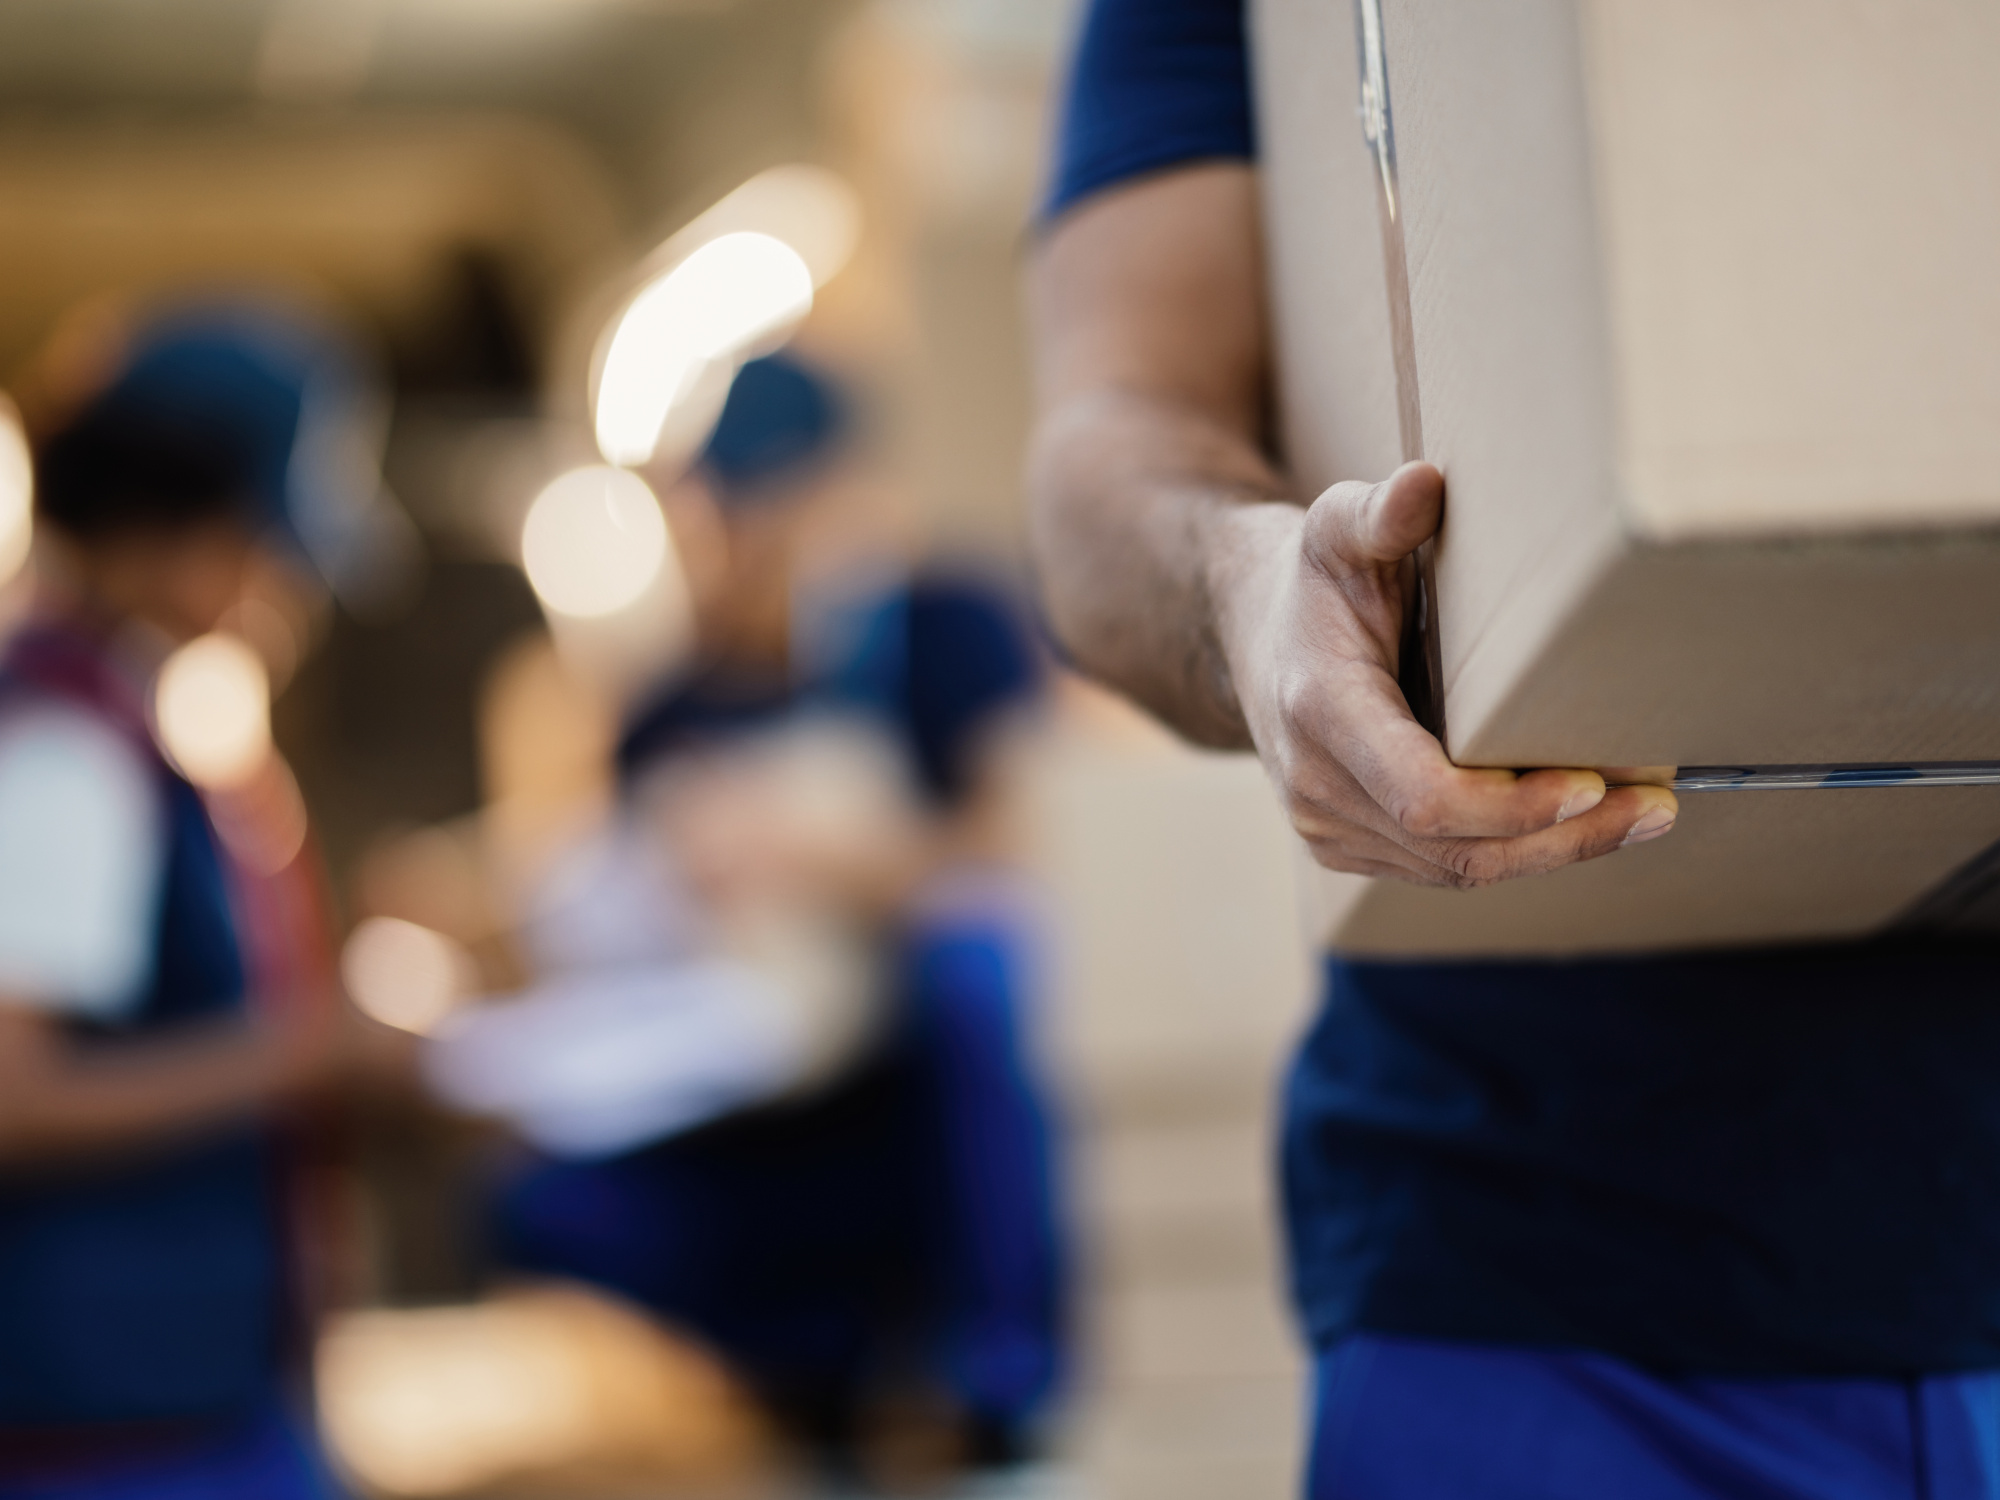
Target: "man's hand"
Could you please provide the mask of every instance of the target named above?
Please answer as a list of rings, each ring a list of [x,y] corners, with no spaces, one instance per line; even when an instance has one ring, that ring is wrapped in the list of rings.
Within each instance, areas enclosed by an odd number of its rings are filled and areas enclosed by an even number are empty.
[[[1256,746],[1315,857],[1332,868],[1442,885],[1475,885],[1556,868],[1668,830],[1678,805],[1664,787],[1607,787],[1596,771],[1459,769],[1408,711],[1395,675],[1413,552],[1439,525],[1444,481],[1430,465],[1409,465],[1383,485],[1339,484],[1302,509],[1264,450],[1270,359],[1254,170],[1238,164],[1205,164],[1159,174],[1087,201],[1051,229],[1037,259],[1034,290],[1042,408],[1032,471],[1034,542],[1051,621],[1080,666],[1137,699],[1192,740],[1217,747]]]
[[[1430,465],[1413,463],[1382,484],[1340,483],[1303,511],[1283,503],[1241,507],[1221,518],[1213,583],[1223,650],[1246,725],[1297,829],[1320,863],[1333,869],[1466,888],[1544,871],[1669,832],[1678,807],[1671,791],[1658,787],[1608,787],[1593,770],[1539,770],[1526,773],[1458,768],[1411,714],[1397,685],[1397,655],[1413,572],[1405,560],[1437,529],[1443,498],[1443,477]]]

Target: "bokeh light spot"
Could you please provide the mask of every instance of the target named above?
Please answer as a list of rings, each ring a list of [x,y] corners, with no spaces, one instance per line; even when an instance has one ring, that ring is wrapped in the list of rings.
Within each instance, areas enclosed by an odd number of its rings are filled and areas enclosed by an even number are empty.
[[[154,715],[161,746],[187,777],[200,786],[223,787],[239,785],[261,769],[272,752],[269,679],[258,653],[239,637],[219,631],[188,642],[170,656],[159,671],[154,687]]]
[[[455,940],[426,927],[396,918],[377,916],[360,921],[343,947],[340,963],[342,981],[358,1008],[379,1022],[421,1035],[430,1033],[473,989],[477,978],[469,953]]]
[[[697,218],[670,243],[702,243],[730,232],[753,231],[779,239],[794,249],[808,266],[815,287],[823,286],[845,267],[859,243],[862,226],[860,197],[845,179],[827,168],[795,162],[770,168],[749,179]]]
[[[669,413],[712,364],[732,362],[789,333],[813,306],[813,274],[797,250],[771,235],[743,230],[711,239],[638,292],[615,324],[600,363],[594,407],[597,440],[604,457],[613,464],[636,465],[652,459]]]
[[[522,563],[535,593],[548,608],[562,614],[587,618],[611,614],[635,602],[658,577],[667,559],[670,539],[656,496],[640,477],[622,469],[596,466],[572,470],[556,478],[540,493],[527,514],[522,533]]]

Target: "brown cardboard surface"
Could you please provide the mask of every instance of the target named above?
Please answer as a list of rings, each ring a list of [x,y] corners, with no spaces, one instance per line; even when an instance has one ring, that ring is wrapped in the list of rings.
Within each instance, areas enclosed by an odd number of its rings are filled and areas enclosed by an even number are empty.
[[[1592,197],[1588,131],[1573,0],[1512,0],[1508,5],[1427,5],[1390,2],[1384,8],[1426,455],[1446,470],[1452,498],[1436,557],[1448,744],[1457,757],[1477,760],[1478,734],[1500,693],[1533,664],[1576,601],[1628,545],[1618,507],[1614,381]],[[1284,203],[1288,186],[1271,182],[1269,201]]]
[[[1447,747],[1464,764],[1724,764],[2000,760],[2000,279],[1991,269],[2000,223],[2000,13],[1988,0],[1518,0],[1502,7],[1382,0],[1425,454],[1446,469],[1451,496],[1436,559]],[[1877,927],[1975,852],[1966,839],[1990,790],[1917,789],[1689,796],[1674,836],[1587,870],[1468,896],[1333,884],[1321,893],[1336,942],[1363,951],[1585,951],[1854,933]],[[1374,163],[1360,135],[1355,20],[1346,0],[1252,0],[1270,270],[1287,458],[1307,494],[1341,478],[1381,476],[1399,459]],[[1837,840],[1881,852],[1828,865]]]
[[[1993,521],[2000,487],[2000,281],[1993,268],[2000,227],[2000,6],[1975,0],[1590,0],[1581,7],[1598,198],[1620,376],[1624,500],[1634,528],[1656,537]]]
[[[1341,478],[1386,476],[1401,462],[1375,171],[1357,120],[1355,26],[1349,0],[1300,4],[1287,2],[1280,22],[1287,38],[1331,69],[1332,86],[1305,87],[1273,48],[1255,48],[1263,191],[1283,193],[1282,203],[1266,203],[1267,252],[1277,288],[1272,329],[1278,373],[1277,393],[1290,468],[1308,496]],[[1253,26],[1263,21],[1264,0],[1252,0]]]
[[[2000,759],[2000,532],[1908,534],[1891,538],[1684,544],[1634,549],[1606,569],[1483,724],[1472,758],[1479,763],[1521,767],[1552,764],[1641,765],[1869,764]]]
[[[1556,956],[1824,940],[1877,931],[1893,924],[1914,898],[2000,839],[2000,787],[1902,787],[1830,790],[1720,792],[1683,797],[1681,818],[1671,836],[1547,875],[1462,893],[1317,872],[1311,886],[1310,928],[1354,956],[1474,957],[1543,954]]]

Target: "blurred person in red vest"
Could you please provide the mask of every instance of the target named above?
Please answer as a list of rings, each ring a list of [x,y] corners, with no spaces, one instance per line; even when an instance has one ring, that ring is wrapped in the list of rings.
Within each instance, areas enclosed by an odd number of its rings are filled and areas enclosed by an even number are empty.
[[[273,766],[229,789],[198,791],[160,746],[147,699],[152,676],[177,645],[216,629],[255,578],[294,570],[293,551],[321,554],[343,531],[341,480],[327,468],[361,388],[337,343],[275,306],[219,301],[158,316],[119,337],[87,388],[56,393],[36,426],[37,551],[33,601],[0,652],[0,1497],[14,1500],[132,1500],[323,1497],[334,1493],[302,1409],[303,1296],[297,1153],[286,1148],[285,1112],[343,1084],[400,1067],[399,1045],[348,1010],[333,985],[296,792]]]

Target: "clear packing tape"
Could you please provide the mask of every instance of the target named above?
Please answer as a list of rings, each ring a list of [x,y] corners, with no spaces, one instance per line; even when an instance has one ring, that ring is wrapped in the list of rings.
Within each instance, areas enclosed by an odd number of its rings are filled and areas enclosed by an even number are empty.
[[[1914,785],[1961,786],[2000,785],[2000,762],[1952,762],[1896,765],[1804,765],[1749,767],[1720,766],[1680,768],[1669,783],[1675,792],[1699,792],[1747,790],[1794,790],[1908,786]]]

